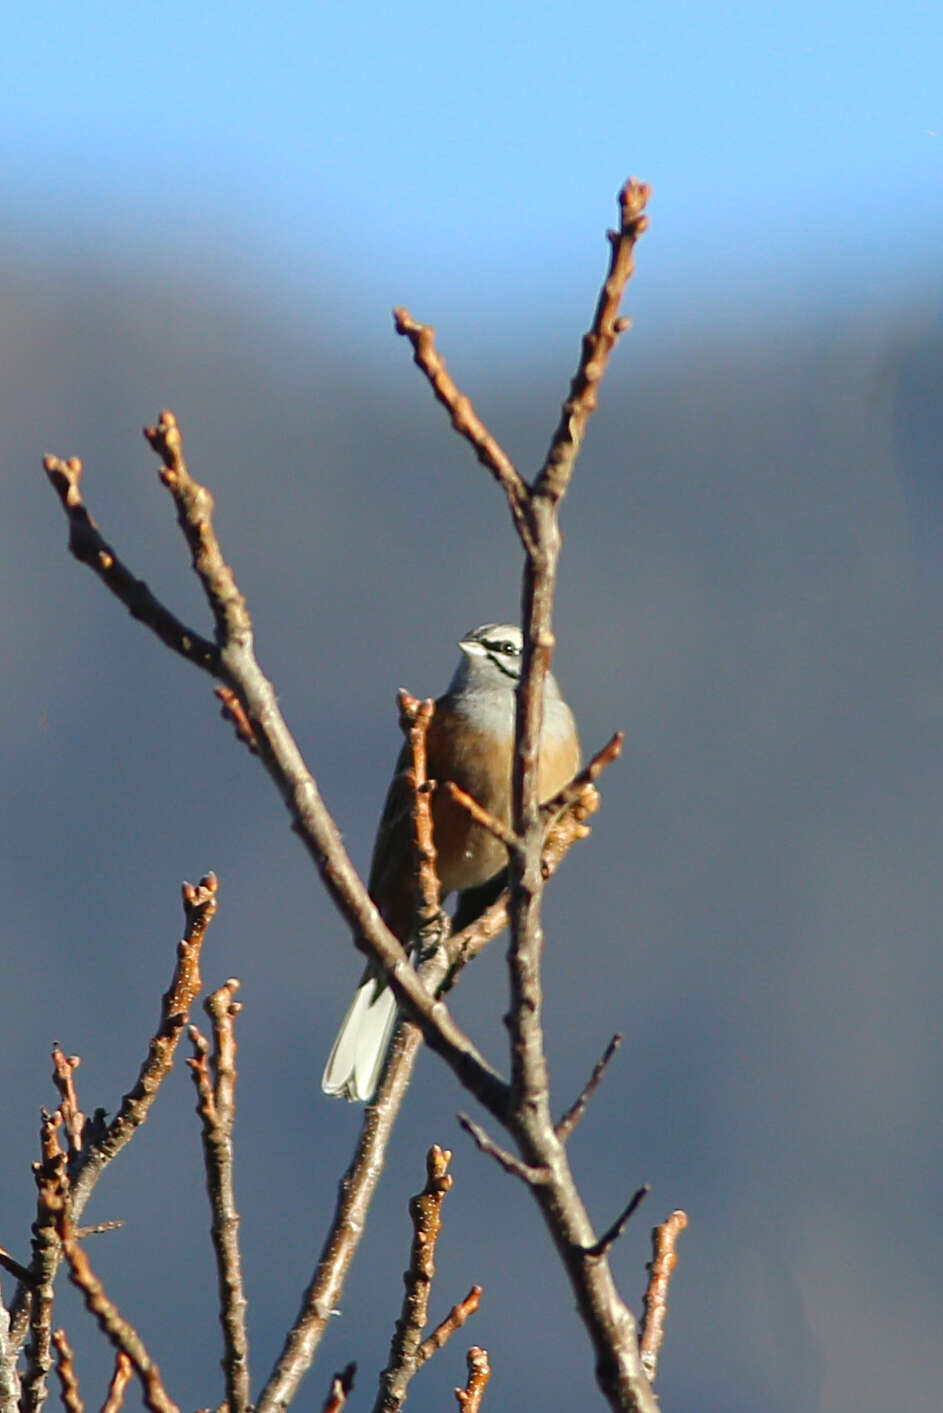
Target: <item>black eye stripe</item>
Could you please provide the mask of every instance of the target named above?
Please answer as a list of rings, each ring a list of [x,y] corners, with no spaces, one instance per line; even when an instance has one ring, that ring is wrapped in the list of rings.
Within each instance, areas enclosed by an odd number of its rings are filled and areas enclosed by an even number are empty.
[[[507,653],[503,658],[500,650],[490,649],[488,653],[489,661],[504,675],[516,683],[520,680],[520,673],[518,664],[515,660],[510,665],[507,661]]]

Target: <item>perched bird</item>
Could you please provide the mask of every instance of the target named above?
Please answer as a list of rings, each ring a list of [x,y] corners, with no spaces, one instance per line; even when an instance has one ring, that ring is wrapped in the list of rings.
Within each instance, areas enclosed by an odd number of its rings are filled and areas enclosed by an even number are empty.
[[[462,656],[446,693],[437,700],[426,738],[429,780],[454,782],[493,815],[509,826],[511,819],[511,776],[515,729],[515,691],[520,678],[523,640],[519,627],[505,624],[488,624],[474,629],[459,644]],[[321,1080],[325,1093],[367,1102],[374,1093],[397,1014],[395,997],[369,963],[332,1048]],[[369,876],[369,892],[390,930],[408,947],[415,922],[416,893],[411,793],[404,776],[408,761],[406,747],[400,755],[379,824]],[[442,789],[435,790],[431,804],[442,901],[454,891],[467,896],[500,877],[507,864],[507,849]],[[542,802],[554,796],[579,770],[580,754],[576,723],[553,677],[547,674],[539,765],[539,793]]]

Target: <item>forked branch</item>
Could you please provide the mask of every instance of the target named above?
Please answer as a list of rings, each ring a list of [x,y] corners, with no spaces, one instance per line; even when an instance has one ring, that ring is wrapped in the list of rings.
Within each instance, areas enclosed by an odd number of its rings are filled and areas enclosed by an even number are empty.
[[[516,846],[509,853],[511,943],[509,950],[511,1091],[506,1123],[517,1144],[521,1157],[508,1154],[468,1121],[465,1126],[511,1171],[542,1176],[528,1181],[570,1277],[577,1303],[594,1347],[599,1384],[613,1409],[655,1413],[656,1403],[640,1358],[634,1319],[617,1292],[606,1260],[606,1241],[596,1237],[570,1170],[563,1140],[551,1118],[549,1084],[541,1024],[542,891],[545,818],[540,806],[538,770],[545,683],[555,644],[552,615],[560,542],[558,516],[612,350],[629,323],[618,313],[625,286],[633,270],[635,244],[647,227],[648,186],[630,180],[621,191],[619,231],[610,233],[610,263],[561,415],[543,465],[530,486],[521,480],[506,452],[497,444],[453,381],[435,347],[433,331],[401,310],[396,311],[397,329],[411,340],[416,360],[452,417],[453,425],[468,439],[504,489],[525,556],[522,596],[523,660],[517,705],[511,833]],[[619,750],[614,737],[610,758]]]
[[[397,1413],[405,1401],[410,1382],[420,1366],[442,1347],[478,1307],[482,1289],[476,1285],[461,1304],[454,1307],[447,1318],[427,1338],[423,1339],[435,1269],[436,1249],[442,1226],[441,1211],[444,1199],[453,1184],[448,1168],[452,1154],[435,1144],[428,1152],[426,1161],[427,1179],[424,1188],[410,1201],[410,1214],[414,1229],[409,1264],[404,1276],[405,1291],[401,1312],[392,1338],[388,1363],[381,1376],[373,1413]]]

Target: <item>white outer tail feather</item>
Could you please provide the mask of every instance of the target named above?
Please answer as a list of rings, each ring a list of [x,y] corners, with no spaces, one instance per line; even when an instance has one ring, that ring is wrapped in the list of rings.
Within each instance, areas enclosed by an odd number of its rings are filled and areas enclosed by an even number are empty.
[[[378,988],[377,979],[370,977],[361,984],[342,1023],[325,1067],[321,1082],[324,1093],[366,1103],[373,1097],[398,1012],[395,997],[389,987]]]

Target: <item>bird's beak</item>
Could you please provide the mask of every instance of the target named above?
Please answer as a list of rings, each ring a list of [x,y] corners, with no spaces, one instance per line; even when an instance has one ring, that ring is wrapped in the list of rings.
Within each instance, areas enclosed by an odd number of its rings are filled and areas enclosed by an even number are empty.
[[[472,639],[460,640],[458,645],[463,653],[469,657],[482,656],[486,656],[486,649],[479,641]]]

